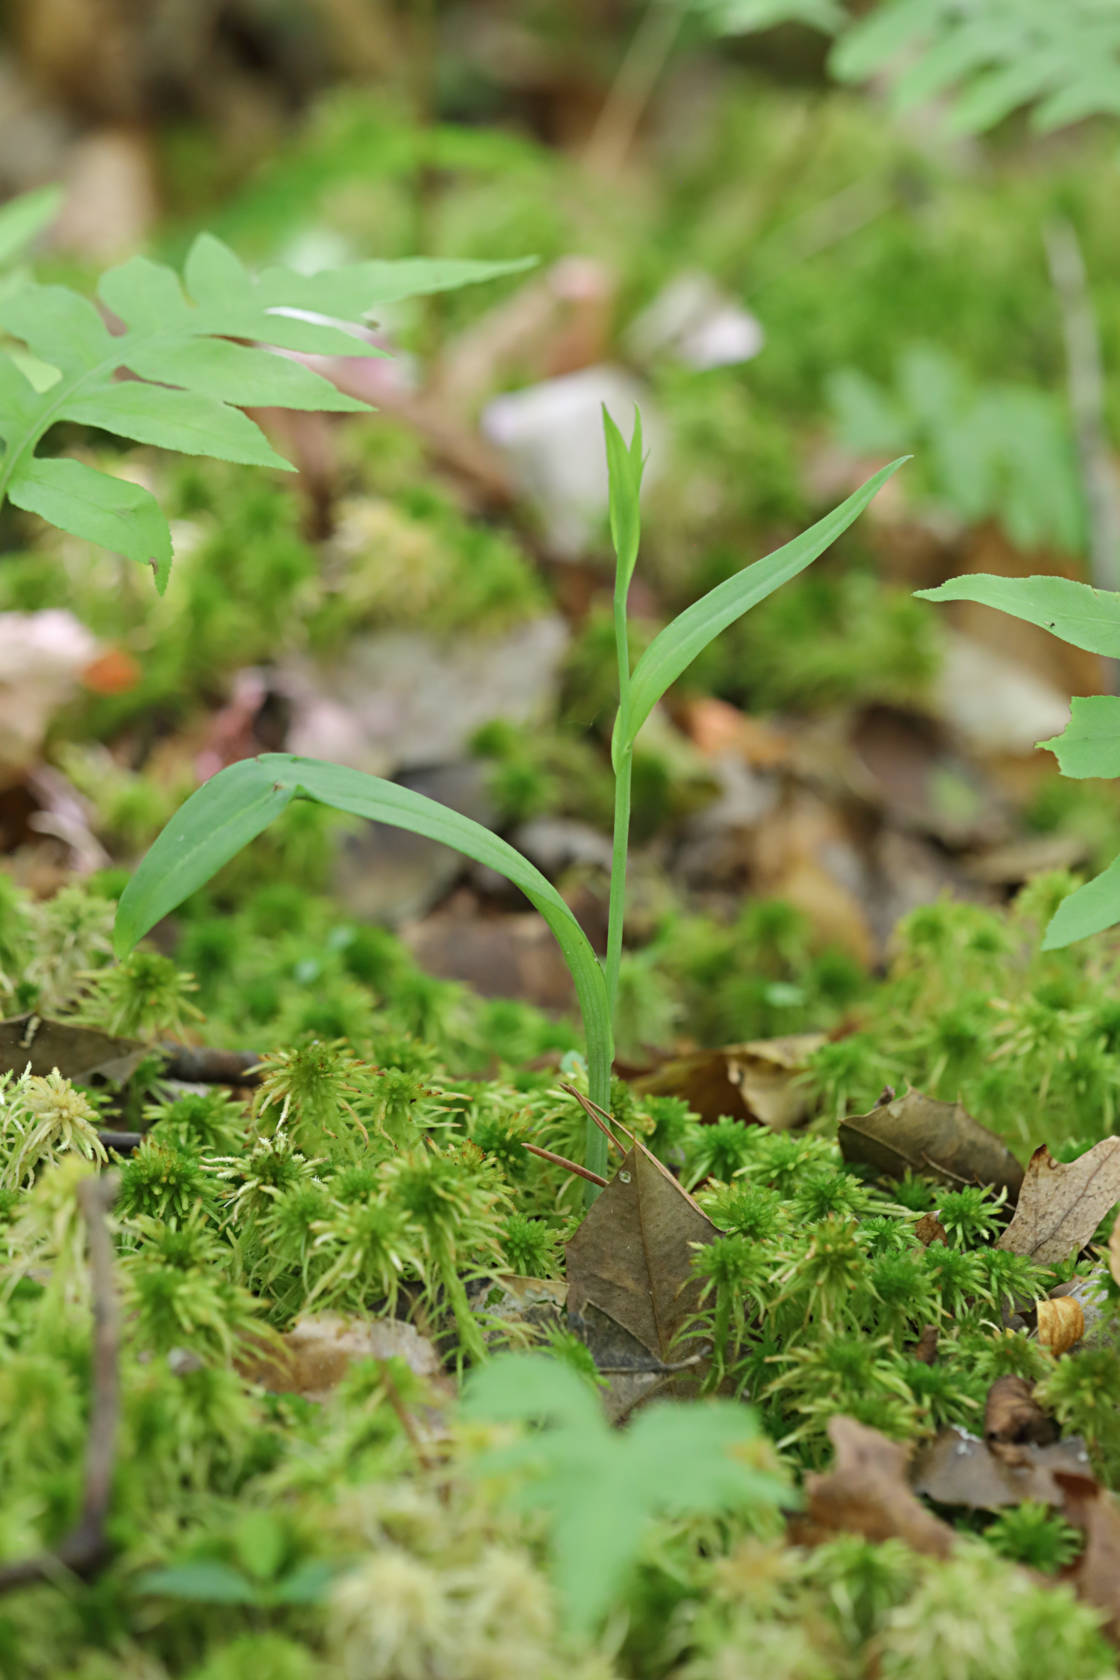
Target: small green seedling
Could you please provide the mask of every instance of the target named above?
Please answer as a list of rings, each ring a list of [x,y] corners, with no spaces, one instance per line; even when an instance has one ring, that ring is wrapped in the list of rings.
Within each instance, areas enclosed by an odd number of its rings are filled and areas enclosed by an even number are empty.
[[[1120,592],[1102,590],[1067,578],[1045,575],[1017,578],[980,574],[951,579],[939,587],[915,592],[921,598],[937,601],[965,600],[988,606],[1045,629],[1075,647],[1110,658],[1120,658]],[[1120,777],[1120,696],[1099,695],[1072,699],[1070,722],[1062,733],[1037,744],[1054,752],[1062,774],[1072,778]],[[1120,857],[1105,870],[1064,899],[1047,926],[1042,949],[1057,950],[1120,923]]]
[[[103,274],[98,298],[122,329],[113,333],[93,303],[66,287],[22,281],[0,296],[0,327],[24,343],[25,352],[0,354],[0,496],[67,531],[151,566],[162,592],[173,556],[168,521],[148,490],[72,459],[36,453],[57,421],[80,422],[146,444],[261,466],[288,467],[240,404],[319,410],[365,409],[300,362],[260,347],[262,343],[297,353],[377,355],[379,351],[353,327],[377,305],[515,272],[528,264],[414,260],[358,263],[308,276],[277,266],[254,277],[225,244],[205,233],[193,243],[181,279],[168,267],[137,256]],[[612,742],[615,798],[607,955],[604,968],[555,886],[503,839],[437,802],[388,781],[325,762],[276,753],[236,763],[203,784],[162,831],[125,889],[116,918],[115,949],[120,956],[251,841],[293,800],[305,799],[439,841],[500,872],[523,891],[553,930],[573,977],[584,1024],[591,1100],[607,1108],[624,918],[633,750],[637,734],[662,696],[715,637],[811,563],[856,519],[902,461],[886,466],[807,532],[713,588],[663,629],[631,670],[626,603],[639,549],[643,435],[637,415],[629,447],[604,410],[611,532],[616,558],[614,615],[619,701]],[[55,201],[44,197],[12,213],[7,242],[15,250],[43,224]],[[606,1139],[589,1120],[586,1165],[600,1177],[606,1169]]]
[[[856,519],[902,461],[885,466],[837,508],[800,536],[717,586],[664,627],[631,670],[627,634],[627,596],[637,556],[640,530],[639,495],[643,466],[640,418],[628,447],[610,417],[604,414],[610,489],[610,525],[616,557],[614,608],[620,701],[611,745],[616,789],[606,964],[602,967],[576,919],[554,886],[515,848],[474,821],[426,797],[381,778],[322,761],[276,753],[238,762],[219,772],[188,799],[157,838],[125,889],[117,914],[114,946],[120,956],[263,830],[294,799],[306,799],[442,842],[499,872],[522,890],[553,930],[572,975],[584,1023],[590,1096],[603,1109],[609,1105],[614,1013],[623,934],[633,746],[639,731],[662,696],[715,636],[808,566]],[[585,1165],[602,1178],[607,1166],[607,1140],[589,1120]]]
[[[544,1355],[510,1353],[499,1356],[471,1374],[466,1390],[463,1414],[480,1421],[537,1425],[518,1440],[486,1452],[473,1466],[479,1474],[512,1477],[519,1504],[544,1510],[549,1527],[552,1573],[574,1631],[592,1632],[617,1597],[639,1557],[648,1526],[655,1517],[748,1509],[759,1514],[797,1503],[794,1491],[761,1433],[757,1415],[746,1405],[726,1400],[686,1403],[667,1401],[650,1406],[622,1433],[608,1425],[593,1387],[570,1368]]]

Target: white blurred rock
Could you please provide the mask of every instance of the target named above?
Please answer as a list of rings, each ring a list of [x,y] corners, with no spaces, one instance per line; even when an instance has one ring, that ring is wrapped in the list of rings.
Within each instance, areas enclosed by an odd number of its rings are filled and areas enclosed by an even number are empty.
[[[755,357],[765,345],[765,333],[757,318],[726,295],[708,275],[695,271],[683,274],[670,282],[631,324],[624,339],[628,352],[643,363],[666,353],[699,370],[743,363]]]
[[[28,614],[13,612],[0,614],[0,784],[7,785],[36,760],[53,715],[78,692],[82,672],[93,662],[100,648],[94,635],[68,611],[51,609]]]
[[[983,755],[1030,755],[1038,742],[1064,731],[1070,716],[1069,700],[1059,689],[1024,665],[961,633],[945,632],[943,661],[937,684],[936,712],[970,750]]]
[[[631,436],[635,405],[641,409],[644,443],[649,456],[644,485],[648,486],[665,466],[666,431],[647,387],[623,369],[603,363],[499,397],[486,408],[480,421],[485,436],[505,454],[520,488],[542,517],[547,545],[559,558],[578,559],[594,539],[608,510],[608,482],[601,411],[603,405],[627,439]]]

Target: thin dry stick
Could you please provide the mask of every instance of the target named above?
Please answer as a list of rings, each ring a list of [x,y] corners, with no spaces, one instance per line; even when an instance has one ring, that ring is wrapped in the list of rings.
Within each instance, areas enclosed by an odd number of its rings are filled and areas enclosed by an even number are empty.
[[[1120,589],[1120,498],[1108,440],[1105,416],[1105,385],[1099,336],[1081,248],[1072,224],[1064,219],[1050,223],[1044,233],[1052,281],[1060,307],[1067,362],[1067,384],[1088,511],[1090,567],[1092,583],[1099,588]],[[1111,662],[1115,688],[1116,665]]]
[[[105,1530],[115,1464],[119,1409],[120,1314],[114,1276],[113,1249],[107,1219],[117,1193],[117,1176],[107,1174],[82,1180],[76,1193],[86,1225],[90,1264],[93,1329],[91,1366],[92,1392],[89,1429],[86,1448],[83,1505],[77,1524],[57,1549],[0,1568],[0,1596],[32,1583],[59,1579],[67,1572],[89,1581],[110,1561],[112,1549]]]
[[[561,1088],[577,1100],[591,1119],[607,1137],[610,1143],[620,1155],[625,1155],[624,1151],[610,1130],[608,1124],[618,1126],[629,1139],[632,1145],[636,1140],[633,1133],[618,1120],[572,1086],[562,1082]]]
[[[662,0],[651,0],[632,38],[598,118],[586,149],[585,164],[593,174],[614,174],[624,161],[659,77],[670,56],[684,17],[685,6]]]
[[[609,1181],[591,1170],[579,1164],[548,1150],[526,1142],[521,1142],[524,1149],[551,1164],[556,1165],[602,1188],[606,1187]]]

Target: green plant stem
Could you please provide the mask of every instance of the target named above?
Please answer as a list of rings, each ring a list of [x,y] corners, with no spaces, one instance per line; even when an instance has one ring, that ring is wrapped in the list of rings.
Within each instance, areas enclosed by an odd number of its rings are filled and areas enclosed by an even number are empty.
[[[605,977],[612,1034],[614,1030],[624,925],[631,800],[632,748],[629,744],[618,754],[615,770],[615,796]],[[619,725],[622,739],[629,740],[630,660],[627,613],[628,580],[620,566],[616,572],[614,620],[619,696]],[[585,1154],[587,1168],[605,1177],[608,1173],[607,1139],[589,1118]],[[610,1066],[593,1070],[589,1063],[589,1094],[593,1103],[610,1112]],[[595,1186],[588,1185],[588,1201],[597,1193]]]

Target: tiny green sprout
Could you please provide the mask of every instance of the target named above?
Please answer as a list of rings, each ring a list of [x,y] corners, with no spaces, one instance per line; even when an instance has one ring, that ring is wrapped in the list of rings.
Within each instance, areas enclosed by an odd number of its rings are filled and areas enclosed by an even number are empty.
[[[1027,1500],[1001,1512],[983,1532],[984,1539],[1001,1556],[1047,1574],[1054,1574],[1074,1560],[1081,1548],[1083,1537],[1079,1531],[1044,1504]]]

